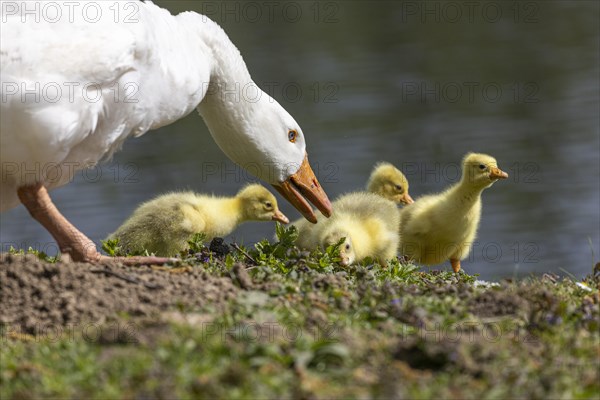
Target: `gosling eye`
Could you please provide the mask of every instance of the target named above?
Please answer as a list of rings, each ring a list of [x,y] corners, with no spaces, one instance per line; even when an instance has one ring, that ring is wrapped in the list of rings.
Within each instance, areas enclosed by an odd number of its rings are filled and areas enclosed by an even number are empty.
[[[350,249],[350,245],[348,244],[346,244],[345,247],[346,250],[349,250]]]
[[[482,164],[480,164],[479,167],[481,170],[485,170],[487,168],[486,165]]]
[[[291,143],[295,143],[296,139],[297,139],[298,133],[296,130],[292,129],[291,128],[288,132],[288,139]]]
[[[265,206],[270,209],[271,208],[273,207],[272,203],[269,201],[268,201],[264,203]]]
[[[395,189],[398,191],[402,191],[402,186],[400,185],[395,185]]]

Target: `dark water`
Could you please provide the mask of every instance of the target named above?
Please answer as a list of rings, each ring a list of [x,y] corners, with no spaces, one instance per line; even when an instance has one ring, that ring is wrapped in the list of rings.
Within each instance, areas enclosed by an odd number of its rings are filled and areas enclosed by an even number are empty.
[[[488,2],[468,7],[469,2],[297,2],[285,3],[203,2],[158,2],[172,11],[203,10],[222,25],[241,50],[255,80],[292,113],[307,135],[310,159],[330,197],[362,187],[374,162],[388,159],[406,171],[413,197],[440,190],[458,179],[458,162],[468,150],[493,154],[510,177],[484,192],[484,207],[479,236],[471,258],[463,263],[465,269],[486,279],[550,272],[585,276],[600,255],[599,2]],[[185,189],[231,195],[250,178],[226,159],[212,140],[200,117],[194,113],[178,123],[129,141],[113,161],[85,175],[80,173],[74,182],[53,192],[54,200],[68,218],[97,242],[117,227],[139,203],[166,190]],[[50,237],[21,207],[2,214],[1,232],[3,245],[13,244],[55,251]],[[247,223],[231,237],[248,244],[273,235],[273,226],[268,223]],[[299,215],[285,203],[282,210],[293,219]]]

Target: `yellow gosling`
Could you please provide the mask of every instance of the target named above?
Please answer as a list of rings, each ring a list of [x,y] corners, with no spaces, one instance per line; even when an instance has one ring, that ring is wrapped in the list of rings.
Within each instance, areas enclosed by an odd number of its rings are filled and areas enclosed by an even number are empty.
[[[462,160],[462,179],[442,193],[421,197],[413,204],[403,208],[400,212],[400,253],[416,262],[427,265],[439,264],[449,259],[455,273],[461,269],[460,261],[467,256],[475,239],[481,215],[481,195],[484,189],[489,187],[498,180],[508,178],[508,174],[499,169],[496,160],[489,155],[473,153],[469,153]]]
[[[367,191],[381,196],[398,204],[408,205],[414,202],[409,193],[409,184],[405,175],[392,164],[385,162],[381,162],[376,164],[369,178],[366,188]]]
[[[294,222],[299,231],[297,245],[302,248],[312,250],[318,247],[325,248],[330,245],[336,243],[342,238],[347,238],[339,252],[344,266],[360,262],[369,256],[383,265],[387,265],[387,261],[395,257],[399,240],[398,234],[399,224],[399,217],[396,204],[380,196],[371,193],[359,192],[342,196],[332,204],[334,214],[327,220],[319,221],[316,225],[300,220]]]
[[[162,256],[174,256],[188,248],[188,241],[195,233],[204,233],[208,240],[230,234],[240,224],[247,221],[278,221],[286,224],[290,220],[279,210],[275,197],[262,185],[254,184],[245,187],[233,197],[220,197],[189,192],[178,192],[162,195],[139,206],[124,224],[108,237],[108,239],[118,239],[121,247],[129,253],[138,254],[146,251]]]

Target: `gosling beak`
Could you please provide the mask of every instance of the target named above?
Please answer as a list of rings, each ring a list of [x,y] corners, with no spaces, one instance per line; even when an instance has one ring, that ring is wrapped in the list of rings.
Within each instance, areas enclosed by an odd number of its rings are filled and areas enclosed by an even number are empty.
[[[492,167],[490,172],[489,177],[491,179],[506,179],[508,178],[508,174],[505,172],[496,167]]]
[[[408,205],[414,203],[414,201],[407,191],[406,193],[404,193],[400,199],[400,202],[406,205]]]
[[[276,210],[273,215],[272,218],[273,221],[277,221],[283,223],[283,224],[287,224],[289,223],[289,219],[279,210]]]
[[[350,262],[349,257],[345,256],[341,256],[340,258],[339,264],[344,267],[346,267],[350,265]]]
[[[327,217],[331,216],[332,210],[331,204],[326,194],[321,187],[308,161],[307,155],[305,157],[297,172],[284,181],[273,185],[278,192],[289,202],[309,221],[313,223],[317,223],[317,218],[308,201],[309,201],[319,209],[323,215]]]

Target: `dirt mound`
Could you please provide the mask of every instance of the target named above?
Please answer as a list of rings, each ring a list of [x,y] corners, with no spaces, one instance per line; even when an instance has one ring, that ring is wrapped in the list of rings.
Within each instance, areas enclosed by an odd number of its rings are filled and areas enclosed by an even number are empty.
[[[86,323],[102,324],[118,315],[125,317],[151,317],[167,310],[193,311],[210,304],[211,310],[217,311],[228,303],[240,289],[228,278],[211,276],[200,268],[185,267],[177,269],[160,269],[148,267],[126,267],[119,265],[95,265],[79,263],[61,263],[53,264],[40,261],[33,256],[18,256],[5,254],[0,256],[0,324],[7,328],[24,333],[34,334],[49,326],[75,326]]]
[[[494,317],[507,315],[512,316],[523,315],[529,312],[530,306],[529,302],[523,297],[521,293],[516,293],[499,290],[490,290],[474,296],[468,303],[471,312],[479,317]]]

